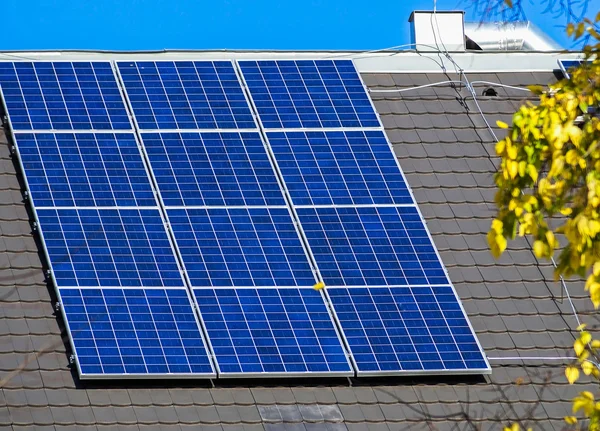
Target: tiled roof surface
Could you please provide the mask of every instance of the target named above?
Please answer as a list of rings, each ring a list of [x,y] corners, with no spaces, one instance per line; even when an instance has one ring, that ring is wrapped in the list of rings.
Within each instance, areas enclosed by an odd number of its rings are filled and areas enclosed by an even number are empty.
[[[492,360],[493,375],[480,378],[383,379],[372,381],[336,381],[218,382],[219,388],[182,382],[118,382],[92,384],[79,381],[69,366],[67,343],[53,308],[52,287],[46,285],[38,247],[32,233],[31,220],[22,199],[21,186],[5,135],[0,134],[0,428],[52,430],[164,429],[253,430],[426,430],[500,429],[511,417],[534,421],[534,429],[553,430],[563,429],[562,417],[571,413],[571,399],[577,392],[594,386],[585,382],[572,386],[567,385],[562,364],[553,360],[504,361]],[[396,93],[372,93],[377,108],[453,282],[488,357],[553,357],[570,355],[576,321],[561,285],[552,281],[552,266],[538,263],[525,240],[512,242],[508,251],[497,263],[490,255],[485,236],[494,212],[494,141],[466,88],[442,86]],[[528,93],[497,87],[498,97],[477,97],[492,126],[498,118],[506,122]],[[370,89],[406,88],[458,77],[439,74],[371,74],[363,76]],[[518,86],[553,81],[552,73],[514,73],[510,74],[469,74],[470,81],[483,80]],[[568,283],[570,293],[583,321],[591,320],[593,310],[580,281]],[[475,86],[478,95],[485,85]]]

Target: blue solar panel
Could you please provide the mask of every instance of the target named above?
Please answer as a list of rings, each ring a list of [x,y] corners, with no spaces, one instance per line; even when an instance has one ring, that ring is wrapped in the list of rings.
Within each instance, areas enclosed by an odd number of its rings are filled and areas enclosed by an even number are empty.
[[[327,286],[373,286],[450,284],[424,225],[415,207],[368,207],[320,208],[298,208],[297,212],[303,229],[322,277]]]
[[[267,133],[268,140],[294,205],[333,205],[356,204],[414,204],[397,162],[383,131],[334,131],[328,132],[314,131],[312,132],[273,132]]]
[[[99,206],[156,206],[157,202],[134,135],[130,133],[115,134],[111,133],[92,134],[88,133],[41,133],[35,134],[22,133],[14,135],[33,202],[38,207]]]
[[[91,129],[108,130],[131,130],[132,127],[110,62],[0,62],[0,84],[13,130],[87,130]]]
[[[93,289],[60,289],[62,306],[70,331],[80,372],[83,378],[112,375],[124,378],[128,375],[163,376],[184,374],[188,377],[195,376],[209,377],[215,375],[186,289]]]
[[[236,208],[216,209],[173,209],[166,211],[189,277],[193,287],[274,286],[312,286],[316,282],[306,254],[287,208]]]
[[[240,133],[236,132],[226,133],[209,132],[205,133],[145,133],[141,136],[165,206],[225,206],[258,205],[286,205],[281,189],[261,138],[258,132]]]
[[[328,288],[328,292],[350,348],[359,375],[385,373],[438,372],[485,371],[490,368],[485,359],[451,286],[431,286],[419,287],[406,287],[374,288]]]
[[[227,61],[162,61],[160,62],[119,62],[118,67],[124,83],[127,94],[140,129],[256,129],[257,127],[246,98],[231,62]]]
[[[320,293],[309,287],[302,289],[291,288],[227,289],[195,289],[194,293],[220,370],[220,375],[249,375],[265,373],[278,375],[305,374],[349,375],[353,374],[327,308]]]
[[[359,76],[351,60],[299,60],[297,61],[239,61],[241,70],[262,124],[266,129],[293,128],[362,127],[380,127],[379,121]]]
[[[572,60],[558,60],[559,66],[565,75],[565,77],[569,78],[570,72],[572,69],[577,68],[584,64],[585,60],[581,59],[576,59]],[[588,61],[589,64],[592,61]]]
[[[160,287],[183,286],[183,280],[164,224],[158,209],[90,209],[38,209],[37,213],[57,287],[162,286]]]

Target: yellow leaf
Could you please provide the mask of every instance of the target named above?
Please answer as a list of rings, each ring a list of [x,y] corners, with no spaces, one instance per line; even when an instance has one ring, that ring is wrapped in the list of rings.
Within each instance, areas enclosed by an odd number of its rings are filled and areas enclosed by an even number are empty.
[[[584,361],[581,365],[582,370],[586,376],[592,374],[595,367],[590,361]]]
[[[573,416],[565,416],[564,419],[567,424],[572,425],[576,424],[578,419]]]
[[[320,290],[324,288],[325,286],[324,281],[323,283],[322,281],[317,283],[312,287],[316,290]]]
[[[534,253],[536,256],[536,257],[540,258],[544,256],[545,247],[546,247],[544,243],[542,241],[538,240],[537,239],[534,243],[533,248]]]
[[[534,182],[537,182],[538,176],[538,172],[535,166],[531,164],[530,163],[527,167],[527,172]]]
[[[508,172],[510,176],[511,179],[514,179],[516,176],[518,172],[518,163],[515,161],[508,161],[507,164]]]
[[[591,346],[593,349],[597,349],[600,348],[600,340],[594,340],[591,342]]]
[[[572,213],[572,209],[566,207],[560,210],[560,211],[562,215],[567,216],[571,215]]]
[[[496,241],[498,247],[499,253],[500,254],[506,249],[507,245],[507,241],[505,237],[497,234]],[[500,255],[496,256],[499,257],[499,256]]]
[[[502,221],[498,219],[494,219],[492,222],[491,227],[492,230],[499,234],[501,234],[503,231],[503,223]]]
[[[548,230],[545,235],[549,246],[552,248],[554,248],[556,244],[556,240],[554,235],[552,231],[550,230]]]
[[[585,331],[581,333],[580,339],[583,344],[588,344],[591,342],[592,338],[591,334],[589,332]]]
[[[516,423],[514,423],[510,426],[505,427],[504,426],[503,431],[520,431],[520,426]]]
[[[578,339],[574,342],[574,349],[577,356],[580,356],[583,351],[584,351],[585,347],[584,343],[580,342],[582,341]]]
[[[496,145],[495,149],[498,156],[501,156],[505,149],[506,145],[504,140],[500,140]]]
[[[568,366],[565,370],[565,374],[568,381],[571,384],[575,383],[578,380],[579,376],[579,371],[576,367],[572,366]]]
[[[593,412],[594,408],[594,398],[592,393],[588,391],[580,392],[580,395],[574,398],[573,403],[572,409],[574,413],[582,409],[583,409],[585,414],[588,416]]]
[[[496,123],[499,128],[506,129],[508,128],[508,124],[502,121],[498,120],[497,121]]]

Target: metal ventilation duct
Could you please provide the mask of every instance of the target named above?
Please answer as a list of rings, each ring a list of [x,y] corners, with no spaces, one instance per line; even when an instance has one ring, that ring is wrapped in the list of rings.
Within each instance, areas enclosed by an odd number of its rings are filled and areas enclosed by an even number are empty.
[[[487,23],[473,22],[465,22],[464,27],[466,39],[467,49],[481,50],[486,51],[559,51],[563,49],[560,45],[544,33],[530,21],[518,21],[516,22],[491,22]]]

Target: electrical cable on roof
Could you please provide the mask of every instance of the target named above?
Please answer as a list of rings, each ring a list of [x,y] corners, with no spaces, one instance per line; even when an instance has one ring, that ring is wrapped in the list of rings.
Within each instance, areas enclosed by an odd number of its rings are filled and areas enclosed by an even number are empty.
[[[448,84],[455,84],[466,85],[464,81],[454,80],[446,80],[414,87],[410,87],[397,89],[387,89],[383,90],[375,89],[368,89],[368,93],[400,93],[408,91],[415,90]],[[471,84],[483,84],[497,86],[517,90],[528,92],[531,92],[531,90],[527,88],[521,87],[517,87],[500,83],[493,82],[489,81],[472,81]]]
[[[498,142],[498,138],[486,117],[477,99],[477,95],[467,77],[464,71],[456,62],[452,57],[444,45],[443,44],[445,50],[444,55],[454,66],[456,73],[460,75],[464,78],[466,87],[471,94],[476,107],[490,132],[494,138],[496,142]],[[581,324],[579,317],[569,292],[565,281],[562,275],[560,275],[560,279],[563,289],[566,294],[578,326],[578,328]],[[435,19],[437,25],[437,0],[434,0],[433,18]],[[552,256],[551,261],[554,267],[557,268],[557,264]],[[435,30],[432,24],[432,28],[435,38]],[[437,26],[437,31],[439,32],[439,26]],[[529,241],[526,237],[526,240],[529,245]],[[436,45],[438,45],[437,38],[436,39]],[[445,73],[445,69],[443,66],[443,70]]]
[[[574,357],[550,357],[552,356],[544,357],[531,357],[525,356],[523,357],[487,357],[488,360],[493,361],[518,361],[516,360],[525,361],[567,361],[565,360],[571,361],[575,361],[580,358]],[[589,359],[586,359],[585,362],[588,362],[594,365],[598,369],[600,370],[600,364]]]

